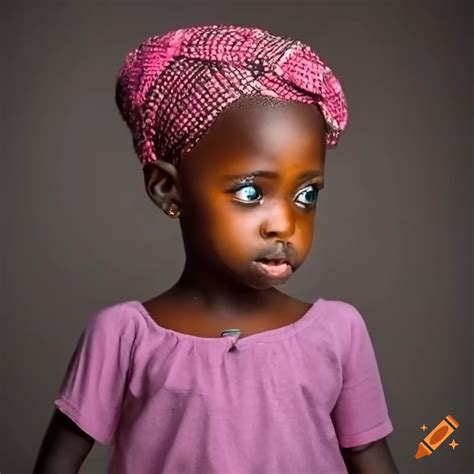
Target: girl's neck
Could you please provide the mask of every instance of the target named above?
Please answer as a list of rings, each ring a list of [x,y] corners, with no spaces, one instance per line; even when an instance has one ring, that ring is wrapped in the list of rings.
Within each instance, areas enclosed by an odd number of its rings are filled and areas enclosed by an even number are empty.
[[[166,292],[167,296],[174,299],[178,299],[183,304],[187,303],[204,308],[211,311],[215,309],[218,313],[220,309],[230,312],[243,313],[260,309],[264,309],[274,305],[276,302],[288,297],[278,290],[274,288],[264,289],[255,289],[248,287],[235,285],[231,286],[222,282],[215,284],[207,279],[195,280],[189,280],[181,277],[175,285]]]
[[[257,289],[232,281],[221,274],[212,273],[207,270],[197,270],[187,264],[177,282],[159,297],[190,308],[210,314],[247,314],[264,313],[268,310],[288,301],[289,297],[285,294],[273,287],[265,289]]]

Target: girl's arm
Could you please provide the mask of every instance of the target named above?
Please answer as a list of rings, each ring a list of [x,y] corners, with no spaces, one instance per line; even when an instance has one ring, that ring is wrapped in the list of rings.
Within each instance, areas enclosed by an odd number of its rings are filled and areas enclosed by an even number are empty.
[[[36,462],[34,467],[33,474],[77,474],[81,466],[94,444],[95,440],[81,429],[69,418],[56,408],[41,445]]]
[[[366,445],[350,448],[342,448],[341,452],[349,474],[400,474],[396,466],[387,443],[386,437]]]

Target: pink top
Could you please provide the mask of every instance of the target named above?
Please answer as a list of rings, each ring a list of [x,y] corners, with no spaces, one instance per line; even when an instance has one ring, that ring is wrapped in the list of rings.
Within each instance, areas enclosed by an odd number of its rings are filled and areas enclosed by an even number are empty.
[[[393,431],[373,348],[364,320],[356,308],[349,303],[319,298],[299,320],[289,325],[240,338],[234,335],[210,338],[184,334],[158,326],[138,300],[126,301],[99,310],[88,321],[67,368],[55,405],[98,442],[109,446],[109,474],[215,474],[224,472],[230,474],[347,473],[339,448],[357,446],[385,437]]]

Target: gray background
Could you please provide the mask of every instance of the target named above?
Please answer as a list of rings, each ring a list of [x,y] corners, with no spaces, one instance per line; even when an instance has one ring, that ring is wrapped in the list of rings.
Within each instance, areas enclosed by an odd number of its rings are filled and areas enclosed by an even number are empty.
[[[319,296],[351,302],[362,312],[372,337],[394,428],[388,441],[401,473],[470,473],[474,470],[472,456],[472,163],[471,65],[472,39],[472,11],[462,2],[355,1],[351,2],[213,2],[44,2],[12,4],[3,8],[2,107],[3,248],[2,275],[2,416],[1,474],[30,473],[67,364],[86,320],[96,309],[126,299],[148,299],[174,284],[185,262],[178,223],[163,216],[145,194],[141,168],[132,150],[129,133],[117,112],[113,98],[115,77],[126,53],[146,37],[184,26],[211,23],[230,23],[257,26],[310,43],[340,78],[349,104],[349,125],[337,149],[327,152],[326,186],[318,201],[318,226],[311,255],[282,291],[309,301]],[[431,429],[449,413],[461,423],[453,438],[460,444],[454,451],[445,443],[430,457],[414,460],[417,444],[424,436],[419,427],[424,423]],[[80,472],[105,473],[106,448],[96,444]]]

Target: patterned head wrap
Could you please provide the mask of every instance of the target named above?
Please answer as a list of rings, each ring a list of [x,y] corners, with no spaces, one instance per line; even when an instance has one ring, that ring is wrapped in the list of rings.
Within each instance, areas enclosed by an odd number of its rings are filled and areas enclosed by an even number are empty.
[[[118,77],[116,87],[116,103],[123,118],[132,132],[134,149],[142,165],[160,159],[176,164],[180,157],[191,150],[208,129],[224,108],[244,95],[263,95],[317,105],[324,118],[326,127],[326,142],[328,147],[336,146],[341,131],[345,129],[348,116],[346,100],[340,84],[330,69],[309,46],[297,40],[275,36],[262,29],[227,25],[210,25],[185,28],[148,38],[127,55]]]

